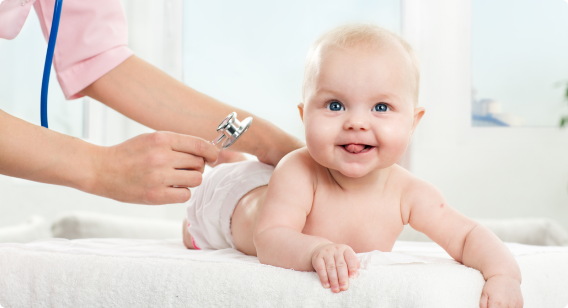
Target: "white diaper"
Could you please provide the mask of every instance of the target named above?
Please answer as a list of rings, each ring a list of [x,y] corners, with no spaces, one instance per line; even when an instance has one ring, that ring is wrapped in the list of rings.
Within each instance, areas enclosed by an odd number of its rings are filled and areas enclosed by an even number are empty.
[[[193,192],[187,209],[188,229],[193,238],[194,244],[198,249],[216,249],[235,248],[230,226],[232,214],[238,202],[245,194],[258,187],[267,185],[275,167],[256,161],[245,161],[219,165],[204,175],[202,184]]]

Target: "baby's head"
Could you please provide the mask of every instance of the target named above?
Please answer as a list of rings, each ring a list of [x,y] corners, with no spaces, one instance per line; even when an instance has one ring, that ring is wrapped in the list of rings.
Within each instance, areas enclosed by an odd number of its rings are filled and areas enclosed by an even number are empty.
[[[391,166],[401,158],[409,143],[415,128],[424,112],[423,108],[417,107],[419,80],[419,67],[417,59],[411,47],[398,36],[382,28],[370,25],[349,25],[336,28],[323,35],[314,45],[308,56],[305,68],[303,87],[303,102],[298,106],[305,126],[307,147],[314,160],[323,166],[340,172],[347,177],[361,177],[373,171]]]

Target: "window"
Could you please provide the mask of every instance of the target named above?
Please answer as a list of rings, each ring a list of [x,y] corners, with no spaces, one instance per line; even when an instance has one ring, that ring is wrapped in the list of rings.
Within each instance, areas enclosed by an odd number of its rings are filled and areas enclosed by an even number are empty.
[[[39,22],[35,12],[30,12],[22,31],[14,40],[0,40],[0,98],[0,109],[10,114],[40,126],[40,94],[47,44],[43,36]],[[66,134],[78,137],[83,137],[83,99],[66,101],[57,80],[55,72],[52,68],[49,87],[48,102],[48,115],[50,129]]]
[[[380,25],[400,34],[400,0],[362,0],[358,1],[336,0],[293,1],[277,2],[256,0],[238,1],[200,1],[192,0],[184,2],[183,49],[184,73],[184,82],[190,86],[234,106],[247,110],[270,121],[298,137],[304,139],[303,128],[296,106],[301,100],[301,86],[305,57],[313,41],[327,30],[348,22],[368,22]]]
[[[560,119],[566,112],[563,98],[568,82],[568,2],[561,0],[525,0],[521,1],[509,0],[492,1],[488,0],[473,0],[472,5],[472,70],[473,74],[472,119],[473,126],[555,126],[559,124]]]

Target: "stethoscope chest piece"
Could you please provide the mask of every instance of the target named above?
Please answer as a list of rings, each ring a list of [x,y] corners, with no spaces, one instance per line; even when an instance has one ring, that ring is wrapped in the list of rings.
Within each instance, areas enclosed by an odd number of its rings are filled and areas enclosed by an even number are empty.
[[[252,122],[253,118],[249,117],[240,122],[237,119],[237,112],[233,112],[225,118],[217,128],[217,132],[221,134],[214,140],[210,142],[215,145],[222,141],[223,139],[227,138],[223,144],[223,149],[225,149],[232,145],[250,126]]]

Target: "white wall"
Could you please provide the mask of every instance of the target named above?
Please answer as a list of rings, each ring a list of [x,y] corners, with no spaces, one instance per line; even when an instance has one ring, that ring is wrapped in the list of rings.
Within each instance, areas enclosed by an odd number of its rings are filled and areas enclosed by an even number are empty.
[[[431,0],[426,3],[418,0],[405,0],[402,9],[413,17],[403,19],[403,32],[416,47],[421,57],[422,73],[420,104],[426,108],[426,113],[416,132],[412,148],[411,169],[417,175],[435,184],[444,194],[451,205],[467,215],[478,218],[493,217],[497,218],[514,217],[547,217],[555,219],[568,228],[568,151],[568,132],[555,127],[541,128],[504,128],[470,127],[471,83],[471,0]]]

